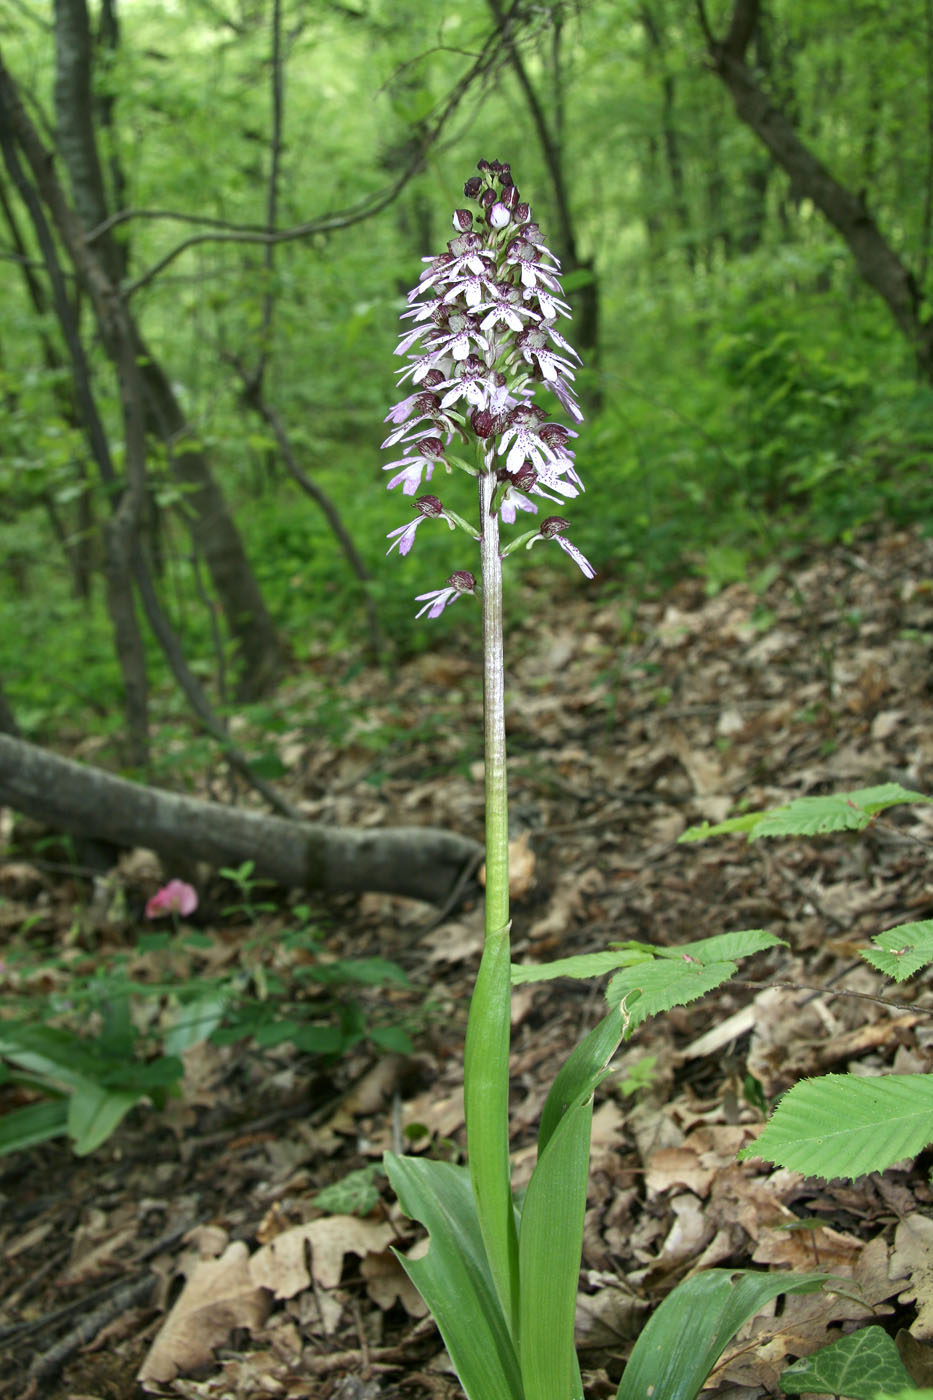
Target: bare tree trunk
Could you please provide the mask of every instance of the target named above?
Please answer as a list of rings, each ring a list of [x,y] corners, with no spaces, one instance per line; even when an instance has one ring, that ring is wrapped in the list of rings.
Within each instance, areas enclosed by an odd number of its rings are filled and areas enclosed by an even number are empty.
[[[881,296],[914,353],[919,377],[933,384],[933,317],[924,313],[924,297],[913,273],[901,260],[876,226],[862,194],[854,194],[839,182],[802,141],[786,115],[771,101],[744,60],[760,18],[760,0],[736,0],[729,29],[724,39],[716,39],[710,28],[702,0],[698,0],[698,10],[713,68],[731,94],[739,118],[748,125],[792,181],[798,197],[809,197],[846,242],[862,278]]]
[[[662,103],[661,112],[661,131],[671,189],[672,205],[682,234],[684,256],[691,274],[696,270],[696,242],[685,191],[684,170],[677,127],[675,106],[676,96],[674,78],[667,63],[665,36],[662,22],[649,4],[642,4],[639,17],[648,40],[653,61],[649,59],[648,67],[657,69],[660,83]]]
[[[141,846],[155,851],[167,860],[200,860],[219,868],[253,860],[256,875],[286,885],[327,893],[388,892],[439,904],[447,900],[465,871],[476,864],[482,848],[468,838],[434,828],[355,829],[307,824],[198,800],[133,783],[61,757],[0,732],[0,802],[55,828],[125,847]]]
[[[147,424],[166,446],[176,478],[190,489],[185,495],[196,546],[202,551],[235,645],[240,676],[239,698],[257,699],[279,676],[285,658],[275,628],[247,558],[239,534],[203,452],[185,444],[185,438],[195,441],[164,371],[149,349],[123,300],[119,317],[100,324],[106,351],[115,362],[122,358],[113,330],[118,319],[126,323],[135,342],[135,355],[147,396]],[[85,234],[104,222],[108,214],[104,181],[96,146],[91,95],[91,50],[89,22],[85,0],[55,0],[57,143],[68,169],[75,205]],[[108,233],[94,240],[94,251],[110,284],[106,294],[116,301],[124,264],[124,252]],[[108,31],[110,43],[115,40],[115,31]]]

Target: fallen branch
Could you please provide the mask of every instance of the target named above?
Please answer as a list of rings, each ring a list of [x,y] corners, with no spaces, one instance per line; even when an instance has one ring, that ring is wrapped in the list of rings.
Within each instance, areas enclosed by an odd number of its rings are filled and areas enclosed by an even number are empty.
[[[167,860],[203,861],[217,868],[253,860],[255,875],[283,885],[327,893],[387,892],[442,905],[455,887],[464,868],[475,863],[481,847],[472,839],[429,826],[363,829],[315,825],[213,803],[138,784],[61,757],[28,742],[0,733],[0,803],[56,829],[125,847],[143,846]]]

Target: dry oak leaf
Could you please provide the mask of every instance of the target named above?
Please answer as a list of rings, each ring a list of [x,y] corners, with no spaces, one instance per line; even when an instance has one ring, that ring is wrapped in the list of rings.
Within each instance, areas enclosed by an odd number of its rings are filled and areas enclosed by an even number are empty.
[[[262,1325],[268,1315],[270,1300],[266,1290],[257,1286],[250,1276],[248,1248],[241,1240],[228,1245],[221,1258],[200,1258],[196,1261],[182,1291],[148,1353],[137,1376],[139,1383],[172,1381],[180,1374],[190,1374],[212,1365],[214,1348],[222,1344],[234,1328],[246,1327],[252,1330]]]
[[[322,1218],[284,1231],[258,1250],[249,1262],[249,1271],[252,1282],[269,1290],[279,1299],[288,1299],[311,1286],[312,1278],[323,1288],[334,1288],[340,1283],[344,1254],[351,1252],[363,1258],[370,1254],[381,1254],[396,1236],[391,1224],[373,1222],[350,1215],[335,1215]],[[310,1245],[310,1274],[305,1260]]]
[[[933,1219],[917,1211],[899,1222],[896,1230],[894,1247],[889,1262],[889,1276],[893,1279],[904,1277],[910,1285],[898,1296],[901,1302],[915,1301],[917,1315],[909,1330],[914,1338],[924,1341],[933,1339]]]

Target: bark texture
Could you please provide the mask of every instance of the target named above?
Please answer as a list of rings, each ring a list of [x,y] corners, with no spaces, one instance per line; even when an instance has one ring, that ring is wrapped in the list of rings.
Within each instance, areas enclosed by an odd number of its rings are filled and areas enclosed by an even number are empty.
[[[254,860],[256,875],[286,885],[326,893],[387,892],[442,905],[467,866],[481,850],[473,840],[429,826],[363,830],[302,823],[191,798],[134,783],[62,757],[0,732],[0,803],[58,829],[124,847],[143,846],[168,859],[200,860],[217,867]]]

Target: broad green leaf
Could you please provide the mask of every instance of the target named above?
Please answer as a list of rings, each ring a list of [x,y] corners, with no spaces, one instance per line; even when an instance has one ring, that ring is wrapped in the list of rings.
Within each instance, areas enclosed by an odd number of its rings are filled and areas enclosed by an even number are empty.
[[[509,1146],[509,1077],[510,1001],[509,926],[488,934],[474,989],[467,1026],[464,1072],[464,1097],[469,1169],[478,1220],[492,1275],[512,1336],[518,1325],[518,1245],[511,1188]]]
[[[650,1017],[680,1005],[685,1005],[713,990],[734,975],[737,969],[733,961],[714,962],[708,965],[698,962],[679,962],[665,959],[619,972],[610,981],[606,994],[609,1005],[618,1005],[624,999],[629,1024],[633,1028],[641,1024]]]
[[[598,977],[622,967],[651,960],[654,949],[626,947],[591,954],[577,955],[538,965],[524,965],[512,964],[511,969],[511,980],[513,985],[532,983],[549,980],[564,976],[579,979]]]
[[[698,825],[687,828],[678,838],[678,843],[689,843],[696,842],[720,835],[751,832],[766,813],[753,812],[712,824],[706,821]]]
[[[642,966],[658,958],[684,961],[687,957],[706,964],[747,956],[783,942],[775,936],[763,930],[743,930],[716,935],[686,944],[669,947],[653,945],[632,941],[598,953],[571,956],[541,965],[512,965],[511,978],[514,985],[550,980],[563,976],[580,979],[602,976],[617,969]]]
[[[545,1103],[542,1113],[538,1139],[538,1151],[540,1156],[563,1115],[576,1100],[593,1091],[606,1072],[606,1067],[619,1045],[623,1032],[623,1019],[619,1008],[613,1008],[575,1048],[555,1077]]]
[[[222,1022],[229,1000],[227,993],[222,990],[208,992],[193,1000],[184,1003],[177,1008],[172,1025],[166,1029],[163,1042],[165,1053],[172,1055],[180,1055],[186,1050],[207,1040]]]
[[[68,1100],[67,1125],[68,1134],[73,1140],[75,1153],[80,1156],[87,1155],[103,1143],[112,1133],[129,1110],[140,1101],[141,1096],[138,1092],[109,1090],[96,1083],[87,1082],[75,1086]]]
[[[745,814],[714,825],[706,823],[690,828],[679,837],[680,842],[697,841],[724,834],[747,833],[750,841],[767,836],[806,836],[842,830],[853,830],[866,828],[873,817],[891,806],[904,803],[931,803],[933,799],[895,783],[889,783],[874,787],[822,796],[796,798],[791,802],[769,810]]]
[[[25,1106],[0,1116],[0,1155],[24,1149],[67,1132],[67,1100],[55,1099]]]
[[[666,1297],[640,1334],[624,1370],[616,1400],[694,1400],[728,1343],[747,1320],[781,1293],[814,1292],[828,1282],[825,1274],[794,1275],[712,1269],[689,1278]]]
[[[933,1075],[911,1074],[865,1078],[852,1075],[833,1074],[800,1082],[783,1096],[759,1138],[738,1152],[739,1159],[757,1157],[809,1176],[850,1179],[885,1168],[900,1160],[915,1156],[933,1141]]]
[[[564,1113],[539,1157],[524,1198],[519,1239],[521,1368],[525,1400],[582,1400],[573,1341],[585,1210],[592,1115],[592,1088]]]
[[[933,963],[933,919],[899,925],[875,936],[872,941],[876,947],[862,951],[862,958],[885,974],[900,982],[905,980],[924,967]]]
[[[895,1343],[881,1326],[870,1326],[844,1337],[815,1353],[801,1359],[787,1367],[780,1378],[781,1387],[787,1394],[814,1393],[827,1393],[855,1400],[875,1400],[880,1393],[911,1388],[911,1379],[902,1362]]]
[[[430,1234],[429,1252],[417,1261],[399,1256],[400,1262],[430,1309],[469,1400],[524,1400],[518,1360],[487,1261],[468,1171],[456,1165],[387,1153],[384,1160],[389,1180],[405,1213],[425,1226]]]

